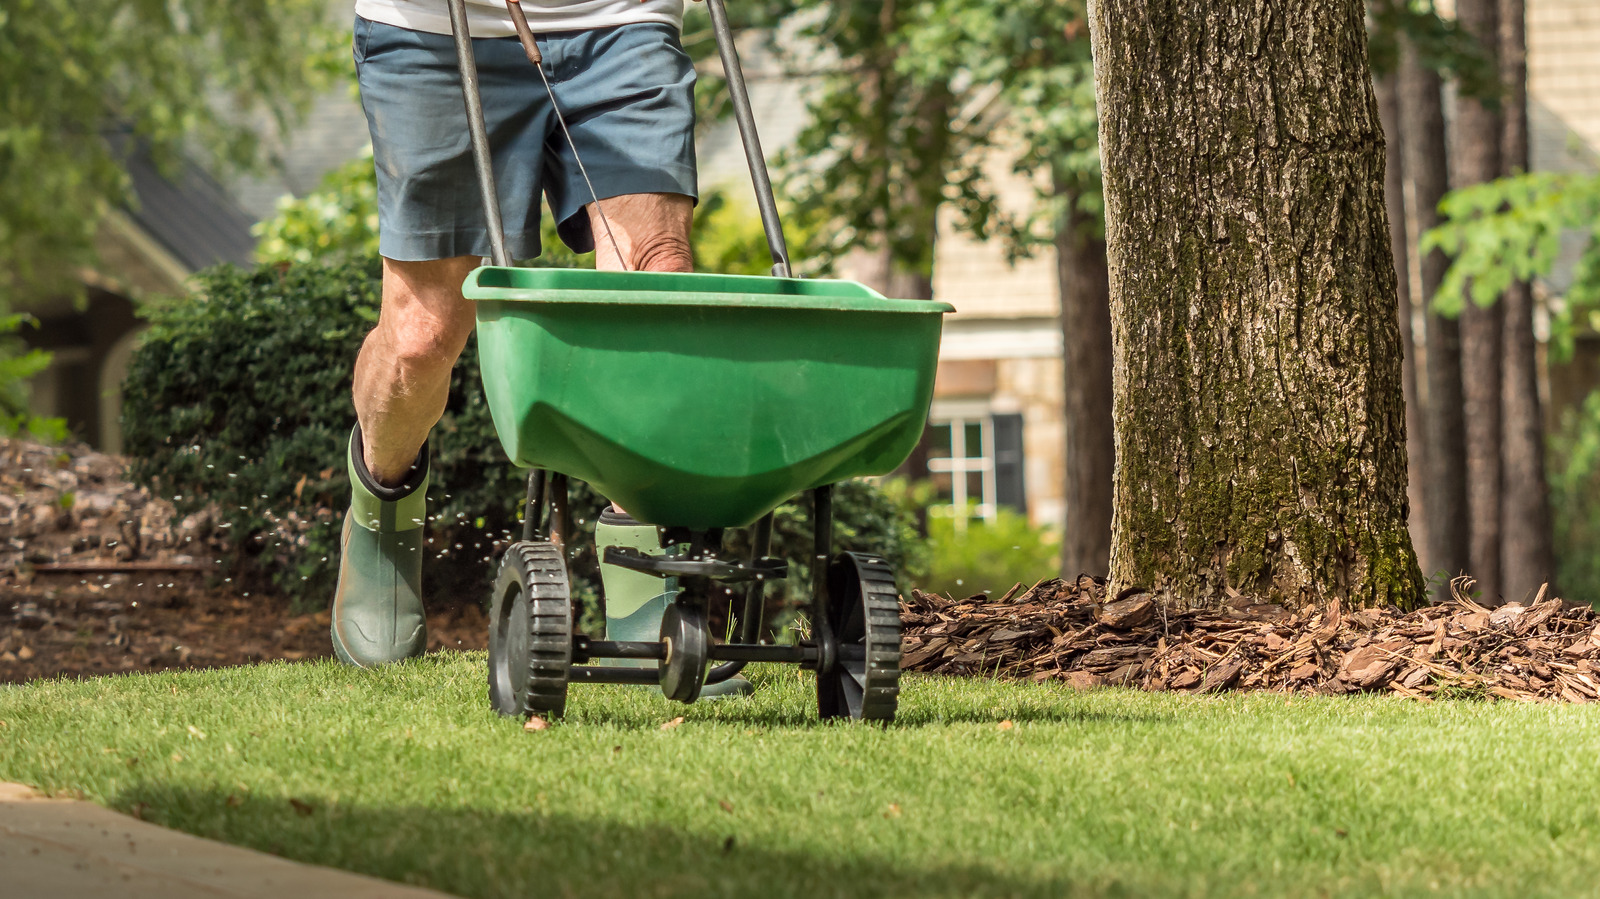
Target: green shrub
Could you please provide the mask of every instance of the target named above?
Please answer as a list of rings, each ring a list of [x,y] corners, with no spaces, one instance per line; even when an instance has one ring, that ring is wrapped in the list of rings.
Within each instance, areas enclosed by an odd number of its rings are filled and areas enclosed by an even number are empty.
[[[362,154],[330,170],[322,176],[316,189],[303,196],[285,195],[278,200],[274,216],[253,226],[252,233],[257,237],[256,260],[264,262],[324,262],[342,258],[366,258],[378,254],[378,211],[377,188],[372,151],[369,145]]]
[[[1600,601],[1600,392],[1593,392],[1579,408],[1566,410],[1559,428],[1549,439],[1549,472],[1557,585],[1564,597],[1593,604]]]
[[[956,520],[950,515],[929,515],[928,524],[930,570],[920,587],[929,592],[947,594],[959,598],[987,592],[999,595],[1020,581],[1030,584],[1040,579],[1057,576],[1059,568],[1060,538],[1052,528],[1032,526],[1025,516],[1002,507],[993,521],[970,518],[963,530],[958,530]]]
[[[249,271],[223,266],[199,274],[197,297],[148,309],[151,325],[132,361],[125,390],[124,437],[134,479],[171,499],[180,518],[214,507],[227,543],[223,568],[248,584],[295,598],[302,606],[326,604],[336,577],[337,537],[350,490],[343,457],[352,424],[351,372],[360,344],[376,319],[379,291],[376,260],[335,264],[265,265]],[[499,544],[519,534],[526,473],[507,462],[489,416],[477,370],[475,342],[470,342],[453,376],[447,409],[431,440],[430,553],[424,572],[427,592],[443,601],[479,601],[484,598]],[[842,485],[836,505],[840,548],[878,552],[903,567],[916,554],[910,514],[893,497],[864,482]],[[602,501],[580,486],[573,501],[573,517],[581,522],[573,565],[580,595],[593,595],[592,521]],[[807,513],[791,504],[778,510],[776,531],[779,550],[790,558],[802,588],[807,581],[804,560],[810,545]],[[776,605],[795,601],[792,589],[772,592]],[[730,551],[743,551],[742,533],[729,534]]]

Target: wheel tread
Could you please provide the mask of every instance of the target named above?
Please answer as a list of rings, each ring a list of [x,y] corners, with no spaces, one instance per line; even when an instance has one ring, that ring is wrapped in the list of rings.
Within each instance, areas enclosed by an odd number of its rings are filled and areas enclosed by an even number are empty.
[[[836,565],[846,564],[853,566],[860,594],[850,600],[864,604],[863,620],[865,631],[863,636],[865,681],[859,717],[864,720],[893,721],[898,707],[901,651],[901,628],[899,594],[892,569],[882,558],[860,553],[842,553],[834,560]]]
[[[561,550],[549,542],[518,542],[509,548],[502,560],[501,577],[515,576],[526,592],[529,611],[529,639],[528,686],[522,714],[558,717],[564,713],[572,648],[572,605],[566,568]]]

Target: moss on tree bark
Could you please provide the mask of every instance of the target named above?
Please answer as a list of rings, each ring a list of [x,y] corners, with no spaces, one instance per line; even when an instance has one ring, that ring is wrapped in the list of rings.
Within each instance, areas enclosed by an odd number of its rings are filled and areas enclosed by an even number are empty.
[[[1100,113],[1112,303],[1117,474],[1111,569],[1112,585],[1154,588],[1179,604],[1220,604],[1232,590],[1297,606],[1337,598],[1356,604],[1415,605],[1424,587],[1406,527],[1406,459],[1396,287],[1384,206],[1384,145],[1368,67],[1360,1],[1096,0],[1089,7]]]

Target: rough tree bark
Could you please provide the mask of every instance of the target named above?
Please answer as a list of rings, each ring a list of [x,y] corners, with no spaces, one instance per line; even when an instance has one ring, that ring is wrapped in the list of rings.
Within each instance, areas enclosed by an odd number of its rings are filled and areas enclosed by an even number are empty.
[[[1403,353],[1402,374],[1407,442],[1408,479],[1407,488],[1408,507],[1407,522],[1423,571],[1429,571],[1433,560],[1428,556],[1427,521],[1424,482],[1429,455],[1424,424],[1424,406],[1420,392],[1416,343],[1413,333],[1414,311],[1409,273],[1410,265],[1405,199],[1400,102],[1397,73],[1390,72],[1375,80],[1375,86],[1385,142],[1385,204],[1389,219],[1389,236],[1396,277],[1400,329]]]
[[[1435,313],[1431,304],[1450,262],[1437,248],[1419,257],[1419,296],[1415,299],[1427,309],[1425,333],[1427,398],[1424,428],[1430,453],[1425,475],[1425,499],[1428,539],[1426,574],[1431,576],[1441,571],[1449,578],[1464,572],[1468,563],[1465,445],[1459,321]],[[1405,174],[1410,183],[1413,206],[1409,211],[1419,235],[1439,224],[1438,204],[1449,188],[1441,80],[1437,72],[1423,64],[1409,40],[1402,47],[1401,76],[1402,140]]]
[[[1361,0],[1091,0],[1089,6],[1099,104],[1112,304],[1117,469],[1111,573],[1112,588],[1150,587],[1175,604],[1222,604],[1233,590],[1297,606],[1338,598],[1353,604],[1416,605],[1425,592],[1404,519],[1406,479],[1398,313],[1383,194],[1384,147],[1370,78]]]
[[[1064,578],[1084,573],[1103,577],[1109,569],[1115,459],[1112,432],[1112,359],[1109,284],[1105,240],[1085,235],[1083,215],[1058,179],[1055,194],[1067,197],[1068,210],[1055,236],[1063,341],[1065,415],[1065,516],[1061,560]]]
[[[1502,574],[1506,598],[1527,601],[1554,573],[1551,519],[1544,463],[1543,415],[1538,386],[1537,344],[1533,328],[1534,302],[1529,283],[1515,282],[1504,295],[1503,472],[1504,486]],[[1529,169],[1525,11],[1523,0],[1499,0],[1499,39],[1501,79],[1505,92],[1503,99],[1502,173],[1508,175]]]
[[[1478,580],[1478,592],[1491,604],[1499,601],[1502,594],[1501,562],[1502,434],[1502,358],[1503,304],[1482,307],[1469,301],[1460,315],[1466,446],[1469,549],[1468,573]],[[1452,184],[1457,188],[1492,180],[1501,174],[1501,122],[1496,104],[1458,94],[1451,129]],[[1463,29],[1478,40],[1485,52],[1493,57],[1498,36],[1496,0],[1457,0],[1457,21]]]

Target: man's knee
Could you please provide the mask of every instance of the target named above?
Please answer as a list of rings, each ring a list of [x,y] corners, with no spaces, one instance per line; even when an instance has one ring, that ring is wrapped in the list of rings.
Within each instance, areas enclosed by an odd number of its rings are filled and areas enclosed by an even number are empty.
[[[465,276],[477,263],[475,256],[418,263],[403,263],[385,259],[383,307],[375,336],[400,364],[413,369],[449,369],[462,352],[475,324],[473,305],[461,296],[460,285]]]
[[[460,323],[447,321],[425,315],[397,316],[380,329],[383,333],[383,340],[396,362],[408,369],[432,371],[451,368],[463,350],[472,329],[462,327]]]
[[[693,255],[687,235],[670,233],[659,233],[641,238],[634,246],[632,266],[635,270],[655,272],[689,272],[693,270]]]

